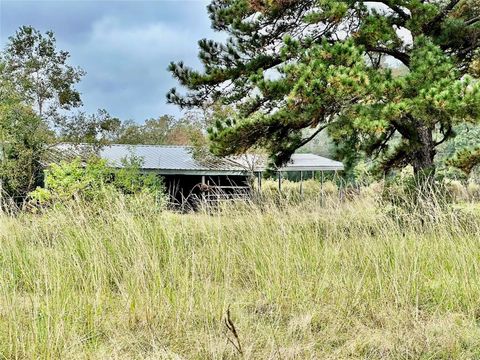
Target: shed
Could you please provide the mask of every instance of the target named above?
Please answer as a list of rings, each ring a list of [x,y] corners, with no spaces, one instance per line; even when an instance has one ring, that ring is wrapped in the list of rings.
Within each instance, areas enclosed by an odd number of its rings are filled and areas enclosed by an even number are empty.
[[[195,152],[195,148],[186,146],[148,145],[121,145],[117,144],[105,146],[95,149],[91,145],[85,144],[76,145],[70,144],[61,144],[56,147],[62,158],[79,156],[83,156],[87,153],[95,153],[115,168],[123,167],[123,159],[134,156],[142,159],[142,172],[152,172],[163,177],[167,188],[172,198],[181,202],[193,196],[205,196],[214,191],[232,195],[236,195],[249,192],[252,174],[258,179],[260,186],[262,174],[266,169],[266,158],[260,155],[248,154],[240,156],[222,158],[211,155],[198,156]],[[281,172],[326,171],[336,171],[343,170],[343,163],[313,154],[294,154],[287,165],[278,170],[279,176],[279,186],[281,186]]]

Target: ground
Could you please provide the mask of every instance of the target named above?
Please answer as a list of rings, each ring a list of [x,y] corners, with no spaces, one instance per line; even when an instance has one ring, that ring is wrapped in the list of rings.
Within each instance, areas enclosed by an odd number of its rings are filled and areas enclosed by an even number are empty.
[[[79,202],[38,214],[24,214],[15,218],[0,216],[0,292],[0,353],[2,358],[143,359],[372,359],[429,359],[476,358],[480,356],[480,238],[480,216],[476,205],[451,207],[431,203],[409,211],[363,196],[348,200],[331,195],[287,205],[277,202],[231,208],[221,211],[180,214],[138,206],[134,210],[122,200],[114,200],[107,206],[87,206]],[[237,336],[224,325],[228,308]]]

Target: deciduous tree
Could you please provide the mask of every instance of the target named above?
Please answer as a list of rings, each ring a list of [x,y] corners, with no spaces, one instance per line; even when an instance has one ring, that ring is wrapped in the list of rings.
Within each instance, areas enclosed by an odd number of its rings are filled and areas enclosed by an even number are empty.
[[[1,73],[2,77],[9,80],[14,85],[17,92],[22,95],[23,99],[34,107],[40,117],[54,119],[59,110],[68,110],[81,105],[80,93],[75,88],[75,84],[79,82],[84,73],[82,69],[68,64],[69,52],[56,49],[56,39],[52,31],[48,31],[44,34],[31,26],[21,26],[15,34],[10,37],[2,56],[5,65]]]
[[[51,139],[53,135],[49,130],[44,120],[37,115],[31,108],[21,102],[20,97],[6,82],[0,82],[0,174],[1,192],[0,196],[3,200],[8,197],[18,203],[41,182],[43,156],[47,148],[47,144]]]
[[[88,115],[83,112],[80,112],[74,115],[60,117],[57,124],[58,130],[58,139],[63,142],[78,143],[88,143],[95,144],[99,146],[107,144],[115,141],[121,132],[123,124],[120,119],[112,116],[104,109],[99,109],[97,113]]]
[[[142,124],[129,121],[124,122],[119,130],[116,138],[111,141],[122,144],[166,145],[191,145],[194,138],[203,137],[201,125],[197,120],[190,118],[191,122],[184,119],[176,119],[172,116],[164,115],[157,118],[148,119]]]

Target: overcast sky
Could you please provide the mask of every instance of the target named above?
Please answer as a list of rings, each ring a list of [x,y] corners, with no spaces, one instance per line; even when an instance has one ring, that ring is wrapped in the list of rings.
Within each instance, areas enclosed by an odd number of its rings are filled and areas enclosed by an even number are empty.
[[[180,115],[176,106],[166,104],[165,95],[170,88],[177,85],[166,69],[170,61],[184,60],[187,65],[199,66],[197,55],[197,41],[204,37],[220,39],[222,35],[212,32],[206,8],[208,0],[103,1],[67,0],[46,1],[0,0],[0,44],[3,49],[9,37],[22,25],[32,25],[41,31],[52,30],[56,35],[59,48],[71,52],[70,64],[81,66],[87,73],[78,87],[81,91],[85,111],[94,112],[99,108],[104,108],[113,115],[125,119],[140,121],[163,114]]]

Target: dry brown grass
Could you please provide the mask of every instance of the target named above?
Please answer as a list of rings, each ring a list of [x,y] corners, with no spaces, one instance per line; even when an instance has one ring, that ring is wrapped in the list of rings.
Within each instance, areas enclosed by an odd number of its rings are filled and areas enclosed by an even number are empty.
[[[180,214],[129,209],[121,199],[112,202],[108,209],[77,203],[39,215],[23,215],[16,218],[0,217],[0,358],[176,359],[230,359],[243,357],[227,338],[232,336],[224,324],[228,307],[246,359],[428,359],[476,358],[480,356],[480,238],[480,217],[474,205],[467,211],[434,205],[412,213],[386,205],[369,196],[362,196],[354,200],[343,202],[314,199],[287,206],[269,204],[231,208],[217,213]]]

